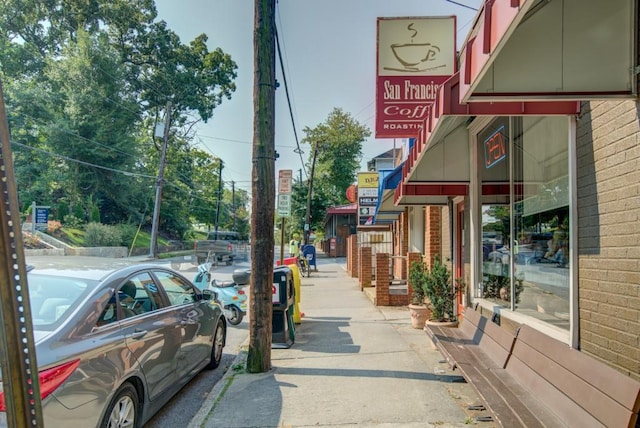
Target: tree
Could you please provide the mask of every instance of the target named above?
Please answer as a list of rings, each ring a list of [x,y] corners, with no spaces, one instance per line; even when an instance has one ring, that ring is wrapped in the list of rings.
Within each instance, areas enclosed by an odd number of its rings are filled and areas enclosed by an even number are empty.
[[[186,229],[191,217],[187,207],[194,206],[200,211],[197,216],[208,215],[201,209],[209,203],[184,204],[194,199],[191,173],[198,173],[189,166],[198,162],[190,159],[194,124],[212,119],[214,109],[235,92],[236,63],[219,48],[209,51],[205,33],[185,45],[164,21],[156,21],[157,14],[153,0],[35,0],[25,3],[21,0],[3,0],[0,14],[0,74],[6,82],[15,147],[19,196],[24,207],[34,200],[54,207],[59,200],[70,206],[84,203],[90,194],[95,195],[104,222],[138,221],[153,197],[152,184],[158,170],[160,145],[153,137],[153,130],[167,101],[172,101],[172,120],[160,227],[166,232],[179,234]]]
[[[355,120],[351,115],[338,108],[334,108],[330,113],[325,121],[313,128],[304,127],[305,136],[302,141],[310,145],[312,149],[308,160],[311,165],[314,149],[318,147],[314,176],[302,183],[293,185],[291,227],[300,230],[304,224],[306,211],[307,196],[311,178],[313,181],[313,189],[311,201],[311,229],[319,229],[325,213],[328,207],[347,203],[345,191],[356,179],[362,157],[362,144],[371,134],[369,129]]]

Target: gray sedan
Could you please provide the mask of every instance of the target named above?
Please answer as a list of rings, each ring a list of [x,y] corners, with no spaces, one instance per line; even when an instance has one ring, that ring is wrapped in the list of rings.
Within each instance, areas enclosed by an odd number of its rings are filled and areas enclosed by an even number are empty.
[[[39,374],[44,423],[49,428],[74,426],[91,427],[140,427],[192,378],[203,369],[213,369],[219,365],[226,339],[226,321],[214,295],[206,291],[200,291],[187,279],[173,270],[154,264],[143,264],[108,270],[35,268],[28,271],[29,294]]]

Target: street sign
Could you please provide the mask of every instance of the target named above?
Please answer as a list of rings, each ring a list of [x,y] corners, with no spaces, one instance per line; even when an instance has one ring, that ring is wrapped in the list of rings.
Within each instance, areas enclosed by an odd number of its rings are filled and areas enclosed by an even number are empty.
[[[278,193],[277,208],[277,215],[280,217],[291,217],[291,194]]]
[[[278,193],[283,194],[292,194],[292,170],[279,170],[278,181]]]

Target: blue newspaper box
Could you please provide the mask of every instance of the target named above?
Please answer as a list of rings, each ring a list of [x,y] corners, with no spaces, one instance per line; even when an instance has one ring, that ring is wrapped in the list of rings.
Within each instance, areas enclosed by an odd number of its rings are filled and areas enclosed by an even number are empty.
[[[314,268],[314,271],[317,271],[316,258],[316,249],[314,245],[308,244],[302,246],[302,253],[307,260],[309,264],[309,266]]]
[[[272,294],[272,348],[289,348],[295,340],[295,326],[293,318],[294,313],[295,291],[293,273],[292,269],[286,265],[274,267],[273,273]]]

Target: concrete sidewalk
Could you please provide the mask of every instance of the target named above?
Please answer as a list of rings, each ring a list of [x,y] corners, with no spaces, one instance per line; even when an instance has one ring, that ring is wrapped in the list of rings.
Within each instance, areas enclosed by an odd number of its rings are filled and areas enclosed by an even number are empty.
[[[357,281],[346,274],[344,259],[329,259],[320,254],[318,258],[318,272],[312,272],[311,278],[302,278],[300,310],[306,315],[296,327],[295,343],[288,349],[272,349],[272,371],[260,374],[244,373],[245,348],[240,352],[236,361],[209,395],[198,413],[190,422],[189,428],[238,427],[343,427],[353,426],[400,427],[460,427],[478,423],[474,417],[488,415],[487,411],[469,411],[466,406],[481,404],[480,399],[458,373],[450,371],[438,351],[431,348],[424,331],[412,328],[407,308],[375,307],[360,290]],[[494,423],[481,423],[481,427],[493,427]]]

